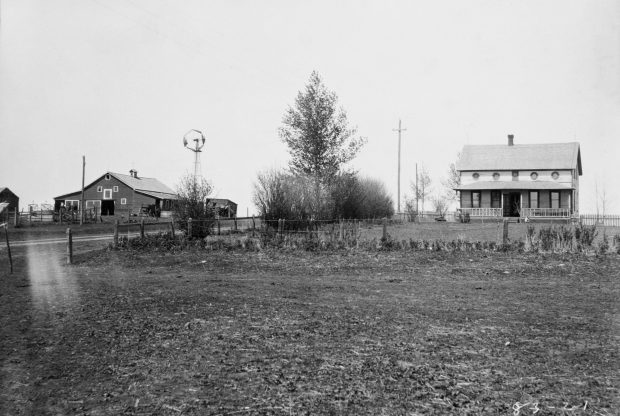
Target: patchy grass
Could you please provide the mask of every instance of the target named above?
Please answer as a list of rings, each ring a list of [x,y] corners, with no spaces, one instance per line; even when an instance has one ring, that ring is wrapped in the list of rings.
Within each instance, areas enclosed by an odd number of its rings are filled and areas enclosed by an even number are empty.
[[[2,274],[0,303],[1,369],[0,414],[239,414],[243,415],[386,414],[510,414],[555,414],[559,415],[614,414],[619,407],[619,294],[620,261],[616,255],[599,257],[489,253],[364,252],[307,253],[195,251],[191,250],[176,255],[105,251],[78,255],[78,265],[49,267],[47,280],[41,280],[46,262],[18,255],[16,275]],[[53,264],[54,253],[46,253]]]

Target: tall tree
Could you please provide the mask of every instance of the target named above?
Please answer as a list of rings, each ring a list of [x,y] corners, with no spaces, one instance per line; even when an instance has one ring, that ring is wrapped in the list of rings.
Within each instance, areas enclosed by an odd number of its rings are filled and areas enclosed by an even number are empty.
[[[356,128],[349,128],[346,112],[341,108],[337,108],[337,97],[335,93],[327,89],[317,72],[313,71],[305,90],[298,93],[294,106],[288,108],[283,118],[283,125],[279,130],[280,137],[287,144],[291,156],[290,167],[293,173],[306,175],[315,179],[315,186],[318,190],[319,184],[329,184],[342,169],[342,165],[353,159],[365,142],[364,138],[356,136]]]

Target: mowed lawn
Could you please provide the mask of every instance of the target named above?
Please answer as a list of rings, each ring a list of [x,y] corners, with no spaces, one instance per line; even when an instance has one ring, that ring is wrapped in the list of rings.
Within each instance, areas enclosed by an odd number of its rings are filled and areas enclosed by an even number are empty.
[[[77,255],[77,265],[65,266],[55,260],[58,253],[18,252],[15,275],[0,271],[0,381],[0,415],[32,414],[283,415],[547,414],[570,415],[618,414],[620,406],[620,256],[548,256],[505,253],[363,252],[311,253],[297,252],[192,251],[176,254],[100,251]]]

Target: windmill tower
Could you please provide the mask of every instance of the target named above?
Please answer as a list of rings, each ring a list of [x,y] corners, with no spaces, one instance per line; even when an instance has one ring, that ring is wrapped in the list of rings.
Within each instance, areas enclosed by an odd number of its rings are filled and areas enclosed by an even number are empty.
[[[201,169],[200,156],[201,150],[204,146],[206,140],[204,134],[200,131],[192,129],[186,133],[183,138],[183,143],[186,148],[194,153],[194,181],[195,183],[199,175],[201,177]],[[190,148],[189,144],[193,141],[195,146],[191,147]]]

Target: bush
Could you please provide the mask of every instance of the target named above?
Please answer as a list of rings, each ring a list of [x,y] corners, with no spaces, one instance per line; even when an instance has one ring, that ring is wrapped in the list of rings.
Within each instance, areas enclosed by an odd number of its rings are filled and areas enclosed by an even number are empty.
[[[212,186],[202,177],[196,178],[189,174],[181,178],[180,184],[177,187],[177,193],[179,198],[174,205],[173,214],[174,219],[179,229],[188,232],[188,220],[191,218],[193,222],[192,228],[191,238],[203,238],[208,235],[212,234],[214,219],[214,213],[213,208],[207,205],[207,199],[212,191]]]

